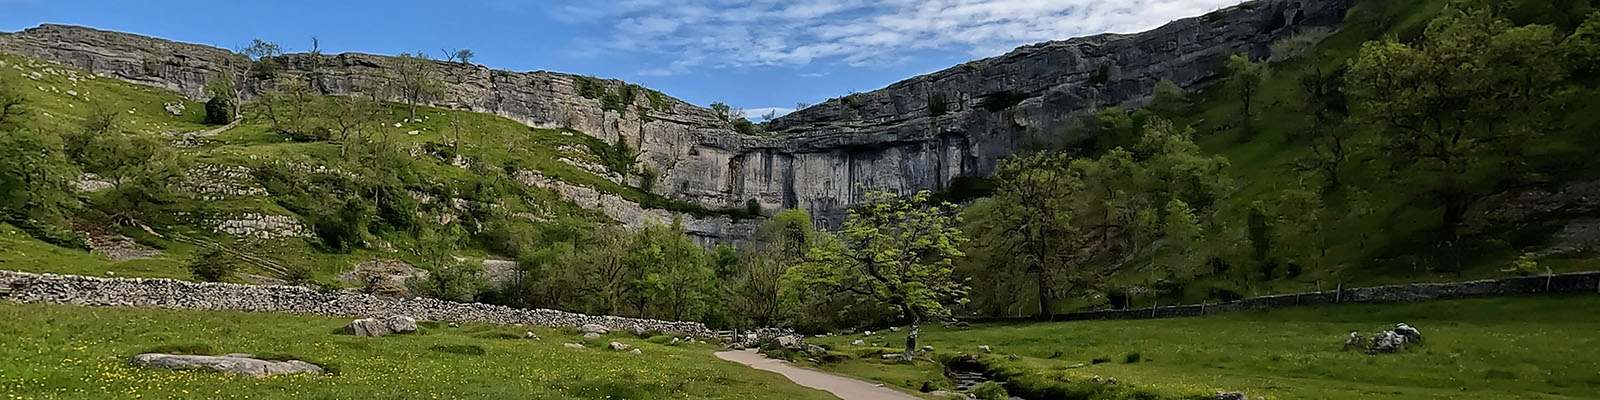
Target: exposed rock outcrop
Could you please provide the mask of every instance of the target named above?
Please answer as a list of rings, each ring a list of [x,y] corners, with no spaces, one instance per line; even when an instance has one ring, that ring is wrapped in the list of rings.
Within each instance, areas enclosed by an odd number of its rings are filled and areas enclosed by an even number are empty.
[[[1241,52],[1264,58],[1269,44],[1303,28],[1337,27],[1353,0],[1258,0],[1136,34],[1110,34],[1024,46],[1002,56],[975,61],[896,83],[879,90],[834,99],[772,121],[768,128],[779,135],[753,136],[736,133],[712,111],[652,92],[635,93],[608,107],[579,87],[598,85],[618,95],[636,89],[616,80],[599,80],[552,72],[507,72],[461,63],[439,63],[445,88],[436,105],[497,114],[532,126],[573,128],[610,143],[624,141],[640,152],[640,162],[660,173],[656,192],[712,208],[737,207],[754,198],[765,211],[794,207],[810,210],[820,227],[840,225],[846,208],[861,201],[867,189],[906,192],[943,189],[956,177],[985,175],[1028,134],[1057,135],[1077,116],[1097,105],[1140,104],[1161,78],[1192,89],[1215,81],[1223,57]],[[46,25],[0,37],[0,52],[36,57],[92,71],[96,74],[171,89],[199,100],[206,79],[226,69],[227,50],[71,26]],[[284,55],[285,73],[300,75],[325,94],[345,94],[373,84],[394,58],[349,53],[323,57],[319,73],[310,76],[311,55]],[[749,230],[729,221],[714,219],[687,222],[691,234],[713,240],[749,234]],[[622,222],[653,219],[654,212],[601,199],[594,203]],[[252,81],[248,84],[258,89],[271,83]],[[1059,138],[1071,143],[1088,138]]]
[[[251,358],[247,355],[239,354],[220,356],[179,355],[152,353],[136,355],[132,361],[133,365],[145,367],[178,370],[205,370],[260,378],[276,375],[311,373],[318,374],[325,372],[322,367],[299,360],[271,361]]]

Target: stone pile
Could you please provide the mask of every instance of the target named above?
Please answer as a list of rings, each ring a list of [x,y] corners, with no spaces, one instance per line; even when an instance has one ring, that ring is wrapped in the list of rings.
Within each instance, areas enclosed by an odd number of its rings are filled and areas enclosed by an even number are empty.
[[[701,323],[667,321],[609,316],[596,316],[545,309],[522,309],[477,303],[461,303],[422,298],[405,299],[365,294],[355,290],[321,291],[295,286],[268,286],[182,281],[168,279],[110,278],[0,271],[0,286],[11,289],[2,299],[25,303],[67,304],[85,306],[143,307],[178,309],[292,313],[296,314],[362,318],[375,315],[406,315],[420,320],[431,321],[512,325],[518,324],[549,327],[577,327],[591,324],[614,329],[630,329],[637,327],[646,331],[713,338],[714,332]]]

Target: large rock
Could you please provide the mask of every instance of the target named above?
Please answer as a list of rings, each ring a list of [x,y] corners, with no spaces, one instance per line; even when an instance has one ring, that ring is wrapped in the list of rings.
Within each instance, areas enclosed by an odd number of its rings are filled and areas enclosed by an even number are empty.
[[[1394,331],[1384,331],[1375,335],[1367,350],[1368,353],[1394,353],[1404,350],[1406,346],[1406,337]]]
[[[586,333],[607,334],[609,333],[609,329],[603,325],[595,324],[584,324],[577,328],[579,332]]]
[[[390,334],[387,324],[380,320],[375,318],[364,318],[355,320],[348,324],[345,331],[356,336],[367,337],[380,337]]]
[[[381,319],[387,329],[392,333],[413,333],[418,330],[417,321],[409,316],[393,315]]]
[[[325,371],[317,365],[297,360],[279,361],[271,361],[237,356],[242,355],[216,356],[178,355],[151,353],[136,355],[132,361],[133,365],[145,367],[178,370],[206,370],[255,377],[264,377],[276,375],[310,373],[319,374]]]
[[[1395,329],[1393,331],[1405,338],[1407,342],[1418,343],[1422,342],[1422,336],[1419,330],[1403,322],[1397,324]]]

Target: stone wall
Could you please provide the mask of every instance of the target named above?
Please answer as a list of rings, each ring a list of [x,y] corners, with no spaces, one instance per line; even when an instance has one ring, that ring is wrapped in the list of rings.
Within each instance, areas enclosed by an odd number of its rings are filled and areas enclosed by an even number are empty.
[[[595,316],[545,309],[523,309],[475,303],[459,303],[423,298],[410,299],[369,295],[350,290],[324,292],[297,286],[264,286],[218,283],[202,283],[165,279],[107,278],[0,271],[0,299],[24,303],[40,303],[85,306],[165,308],[172,309],[268,312],[354,318],[395,315],[404,315],[426,321],[500,324],[505,325],[519,324],[559,328],[593,324],[603,325],[612,330],[626,332],[638,328],[647,331],[710,337],[715,334],[703,324],[608,316]]]
[[[1109,319],[1140,319],[1202,316],[1235,311],[1346,303],[1392,303],[1522,294],[1563,293],[1585,293],[1600,294],[1600,272],[1583,272],[1579,273],[1442,283],[1423,283],[1357,288],[1346,288],[1326,291],[1266,296],[1229,302],[1152,307],[1136,309],[1095,311],[1058,314],[1053,319],[1060,321]]]

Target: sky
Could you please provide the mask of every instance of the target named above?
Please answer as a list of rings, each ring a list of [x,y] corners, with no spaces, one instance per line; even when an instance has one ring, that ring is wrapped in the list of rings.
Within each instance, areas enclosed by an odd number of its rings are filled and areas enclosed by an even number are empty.
[[[770,110],[785,114],[801,103],[812,104],[854,92],[863,92],[971,60],[1000,55],[1020,45],[1110,32],[1131,33],[1151,29],[1167,22],[1237,4],[1240,0],[459,0],[437,1],[405,0],[0,0],[0,31],[15,32],[44,23],[80,25],[234,49],[257,38],[279,43],[292,52],[306,51],[317,36],[325,53],[354,52],[393,54],[422,51],[441,58],[447,49],[470,49],[478,55],[473,62],[494,68],[521,71],[545,70],[621,79],[649,87],[701,106],[720,101],[743,109],[754,118]]]

